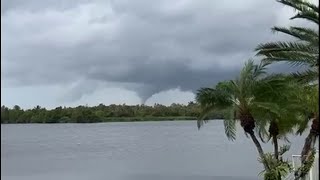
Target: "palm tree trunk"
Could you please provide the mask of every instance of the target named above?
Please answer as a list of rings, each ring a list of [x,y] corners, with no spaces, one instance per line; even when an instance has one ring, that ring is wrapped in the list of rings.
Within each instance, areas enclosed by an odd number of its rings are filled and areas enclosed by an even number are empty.
[[[309,172],[313,165],[314,161],[315,151],[311,151],[306,155],[305,160],[301,166],[296,170],[294,174],[295,174],[295,180],[306,180],[306,178]]]
[[[314,144],[315,143],[313,143],[316,137],[316,135],[315,134],[310,132],[306,138],[305,141],[304,146],[301,153],[301,162],[304,163],[306,159],[306,158],[313,148]]]
[[[258,140],[255,135],[253,129],[254,131],[255,125],[255,121],[253,117],[249,111],[245,110],[244,109],[241,113],[240,111],[239,120],[240,118],[240,123],[245,132],[249,134],[255,145],[258,151],[260,157],[263,161],[263,164],[266,171],[270,171],[268,170],[270,169],[265,159],[264,153],[259,141]]]
[[[279,154],[278,142],[277,137],[279,133],[279,128],[276,120],[275,119],[271,121],[269,128],[269,132],[272,137],[272,139],[274,147],[274,154],[276,159],[278,160]]]
[[[255,131],[252,131],[248,132],[248,133],[253,141],[258,151],[259,155],[261,158],[261,159],[265,159],[264,157],[264,153],[259,141],[258,140],[255,135],[254,132]],[[269,169],[269,167],[267,163],[265,162],[267,161],[263,161],[263,164],[266,171],[270,170]]]
[[[314,143],[317,136],[319,136],[319,117],[318,115],[313,119],[311,128],[309,133],[305,140],[305,143],[301,153],[301,162],[304,163],[306,159],[306,158],[311,151],[314,147]]]
[[[307,163],[310,159],[312,154],[312,150],[314,149],[315,143],[317,136],[319,136],[319,115],[315,115],[317,116],[313,119],[311,128],[309,133],[305,140],[305,143],[301,153],[301,165],[303,165]],[[296,179],[304,178],[306,174],[304,173],[300,174],[302,173],[296,172]],[[310,169],[310,168],[305,170],[307,173]]]
[[[274,154],[276,159],[278,160],[279,158],[279,152],[278,143],[277,136],[274,135],[272,138],[273,139],[274,149]]]

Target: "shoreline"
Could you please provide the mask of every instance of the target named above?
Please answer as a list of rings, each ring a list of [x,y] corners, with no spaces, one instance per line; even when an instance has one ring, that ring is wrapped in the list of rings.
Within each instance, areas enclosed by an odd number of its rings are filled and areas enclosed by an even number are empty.
[[[41,123],[37,122],[21,123],[0,123],[3,124],[84,124],[101,123],[120,122],[148,122],[155,121],[153,122],[160,121],[188,121],[197,120],[197,117],[183,116],[179,116],[175,117],[114,117],[106,118],[101,120],[90,122],[55,122],[51,123],[45,122]]]

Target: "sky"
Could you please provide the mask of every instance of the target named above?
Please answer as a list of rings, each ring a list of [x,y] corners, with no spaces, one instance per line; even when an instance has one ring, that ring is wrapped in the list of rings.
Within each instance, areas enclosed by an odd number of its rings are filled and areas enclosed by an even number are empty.
[[[44,107],[51,108],[58,106],[68,106],[108,104],[127,104],[131,105],[144,103],[150,105],[157,103],[168,105],[172,103],[180,103],[184,104],[194,100],[196,90],[202,87],[212,86],[220,81],[234,78],[241,68],[246,60],[254,56],[254,48],[260,43],[287,38],[278,34],[273,34],[270,28],[276,25],[287,26],[293,23],[288,20],[293,14],[293,10],[285,7],[274,0],[226,0],[222,1],[202,0],[133,0],[1,0],[1,104],[11,107],[16,104],[24,108],[31,108],[37,105]],[[289,68],[278,66],[273,68],[284,69]]]

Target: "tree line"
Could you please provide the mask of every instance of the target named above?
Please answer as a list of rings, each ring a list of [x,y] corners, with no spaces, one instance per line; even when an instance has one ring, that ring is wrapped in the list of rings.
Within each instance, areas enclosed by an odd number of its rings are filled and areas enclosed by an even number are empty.
[[[196,120],[200,113],[200,107],[198,103],[190,102],[186,105],[173,103],[169,106],[165,106],[160,104],[154,104],[153,106],[141,105],[125,105],[127,104],[117,105],[113,104],[109,105],[100,104],[97,106],[90,107],[86,106],[70,107],[59,107],[49,110],[41,106],[37,106],[31,109],[23,109],[17,105],[11,108],[4,106],[1,107],[1,123],[92,123],[99,122],[122,121],[139,121],[162,120]],[[214,119],[222,119],[224,115],[224,111],[217,111],[210,114],[207,118]]]

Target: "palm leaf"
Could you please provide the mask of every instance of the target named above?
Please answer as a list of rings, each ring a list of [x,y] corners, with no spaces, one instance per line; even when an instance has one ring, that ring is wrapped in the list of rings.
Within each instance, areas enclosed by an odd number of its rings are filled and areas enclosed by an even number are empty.
[[[281,112],[280,113],[280,108],[277,104],[269,102],[255,102],[254,105],[256,106],[252,108],[258,108],[258,111],[261,111],[262,110],[266,112],[271,113],[275,116],[280,116]]]
[[[291,7],[298,11],[298,14],[294,17],[292,19],[296,18],[300,18],[305,19],[309,21],[313,22],[317,24],[319,23],[318,18],[319,11],[319,7],[317,6],[302,0],[278,0],[278,2]]]
[[[309,69],[310,70],[308,70],[301,72],[296,72],[291,74],[291,76],[297,80],[298,82],[305,83],[313,82],[317,81],[317,80],[319,77],[319,72],[313,71]]]
[[[290,35],[303,41],[309,42],[313,44],[319,43],[318,42],[318,36],[319,36],[318,32],[314,31],[314,30],[309,28],[293,27],[288,28],[282,27],[276,27],[278,26],[272,28],[273,33],[274,32],[279,32]]]
[[[233,119],[226,119],[222,122],[224,122],[224,125],[225,133],[228,139],[233,141],[234,140],[236,139],[236,121]]]
[[[297,42],[272,42],[270,43],[261,44],[255,49],[260,51],[257,53],[260,55],[270,55],[270,53],[280,51],[287,51],[300,52],[300,53],[304,52],[305,54],[310,53],[315,53],[319,50],[305,43]]]
[[[256,131],[259,136],[259,137],[263,143],[267,143],[271,138],[271,137],[267,129],[268,120],[266,119],[257,119],[256,124]]]
[[[293,66],[309,66],[310,70],[302,73],[299,72],[292,75],[298,79],[305,79],[304,82],[307,83],[318,78],[314,78],[319,75],[318,68],[315,72],[314,67],[319,68],[319,32],[318,30],[305,27],[299,27],[293,26],[288,28],[275,26],[272,29],[273,32],[280,32],[291,36],[297,39],[297,41],[285,42],[274,42],[266,43],[258,45],[255,51],[257,51],[257,56],[261,56],[263,57],[262,61],[271,63],[276,62],[280,62],[284,61]],[[319,6],[304,0],[277,0],[278,2],[290,7],[297,11],[297,14],[290,19],[294,19],[301,18],[310,21],[314,23],[319,24]]]
[[[317,6],[302,0],[277,0],[277,2],[278,2],[291,7],[295,9],[295,10],[302,11],[309,11],[307,10],[311,9],[315,12],[318,12],[319,8]]]
[[[290,145],[283,145],[281,148],[280,146],[279,155],[283,156],[282,155],[288,151],[289,151],[290,147]]]
[[[200,104],[201,108],[201,111],[199,119],[197,121],[197,126],[199,130],[203,124],[207,122],[207,121],[203,119],[211,112],[218,109],[224,109],[230,106],[232,103],[229,92],[228,92],[223,89],[215,90],[217,89],[209,88],[202,88],[197,92],[196,97],[196,101]]]
[[[302,19],[306,19],[313,22],[317,24],[319,24],[319,16],[318,14],[311,11],[307,11],[305,12],[301,12],[294,16],[295,17],[289,18],[291,19],[295,19],[299,18]]]
[[[211,108],[205,108],[201,111],[200,116],[197,120],[197,126],[199,130],[204,124],[208,122],[209,121],[204,119],[209,113],[213,111],[213,109]]]

